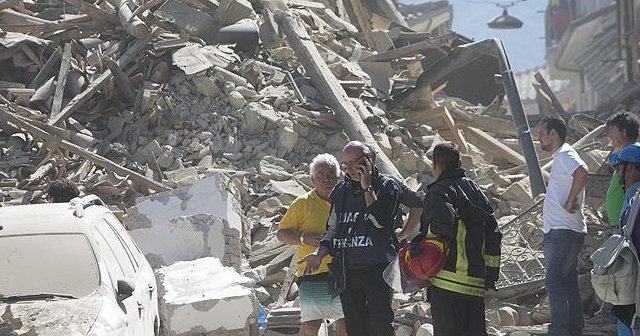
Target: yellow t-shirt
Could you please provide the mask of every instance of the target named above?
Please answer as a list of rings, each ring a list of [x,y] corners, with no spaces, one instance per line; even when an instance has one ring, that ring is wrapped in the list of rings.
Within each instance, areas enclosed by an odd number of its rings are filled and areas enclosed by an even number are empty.
[[[315,233],[324,234],[326,231],[326,226],[330,211],[330,203],[319,196],[314,189],[294,200],[279,224],[279,229],[284,229]],[[309,245],[298,245],[296,255],[297,261],[305,256],[315,251],[317,248]],[[319,267],[313,274],[328,272],[328,264],[331,260],[331,256],[326,256],[322,261]],[[301,276],[304,270],[305,263],[297,265],[296,275]]]

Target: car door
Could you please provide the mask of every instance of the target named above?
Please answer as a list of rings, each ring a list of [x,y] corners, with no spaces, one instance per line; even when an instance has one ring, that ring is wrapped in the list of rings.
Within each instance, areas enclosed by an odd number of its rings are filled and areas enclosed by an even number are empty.
[[[124,226],[114,215],[109,213],[105,215],[105,220],[109,222],[121,239],[123,243],[131,254],[133,260],[136,266],[137,273],[136,278],[136,287],[140,289],[140,302],[142,303],[144,311],[142,316],[145,335],[153,335],[155,330],[154,321],[159,323],[158,310],[157,285],[154,273],[144,256],[129,234]]]
[[[138,266],[128,248],[112,224],[103,218],[96,226],[97,231],[106,242],[112,252],[115,256],[118,264],[123,273],[121,278],[112,279],[114,283],[114,289],[117,293],[116,281],[124,279],[131,281],[135,286],[135,290],[131,296],[121,301],[120,306],[127,315],[128,327],[129,334],[133,336],[145,336],[150,334],[145,332],[144,323],[145,308],[144,303],[144,295],[147,290],[145,287],[139,284],[138,273]]]

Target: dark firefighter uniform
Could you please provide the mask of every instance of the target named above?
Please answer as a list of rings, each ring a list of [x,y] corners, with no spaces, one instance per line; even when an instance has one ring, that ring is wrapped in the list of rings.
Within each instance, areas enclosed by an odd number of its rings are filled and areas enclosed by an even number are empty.
[[[421,220],[421,232],[426,232],[427,236],[437,236],[447,241],[448,253],[444,267],[432,280],[432,286],[430,290],[435,336],[486,335],[484,304],[485,288],[493,288],[499,274],[501,241],[502,236],[498,229],[493,209],[486,196],[473,181],[467,178],[462,168],[449,168],[443,172],[435,182],[428,186],[423,216]]]

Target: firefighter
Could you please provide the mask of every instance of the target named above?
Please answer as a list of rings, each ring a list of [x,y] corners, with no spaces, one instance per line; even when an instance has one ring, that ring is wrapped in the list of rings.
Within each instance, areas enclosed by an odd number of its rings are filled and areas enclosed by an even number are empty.
[[[433,153],[433,166],[432,173],[436,181],[429,185],[426,197],[425,208],[421,221],[421,231],[431,242],[432,247],[424,251],[447,251],[444,266],[431,280],[432,285],[429,290],[434,328],[434,336],[486,336],[484,297],[486,289],[494,289],[499,274],[501,234],[498,229],[493,209],[488,199],[475,183],[466,176],[461,164],[458,146],[451,142],[444,142],[435,146]],[[443,242],[446,247],[436,248],[438,240]]]

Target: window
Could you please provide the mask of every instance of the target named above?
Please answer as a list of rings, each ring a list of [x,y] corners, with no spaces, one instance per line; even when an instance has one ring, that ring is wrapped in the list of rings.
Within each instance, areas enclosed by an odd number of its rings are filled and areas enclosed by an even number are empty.
[[[0,289],[0,293],[4,296],[37,294],[41,293],[64,294],[82,297],[93,293],[100,283],[98,266],[94,252],[86,236],[82,234],[44,234],[9,236],[0,237]]]
[[[96,232],[95,236],[97,251],[104,262],[106,268],[110,275],[112,281],[112,285],[115,287],[117,280],[124,278],[124,272],[112,248],[104,237],[98,232]]]
[[[94,226],[112,252],[121,268],[125,277],[128,278],[133,279],[135,276],[137,266],[132,257],[131,253],[123,243],[122,240],[109,223],[104,220],[102,220]]]
[[[111,226],[119,237],[120,237],[123,244],[127,246],[130,253],[136,265],[136,269],[140,267],[141,261],[144,257],[142,253],[138,247],[132,239],[122,223],[112,214],[106,214],[105,219]]]

